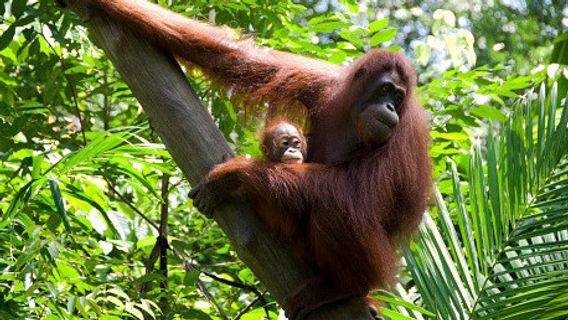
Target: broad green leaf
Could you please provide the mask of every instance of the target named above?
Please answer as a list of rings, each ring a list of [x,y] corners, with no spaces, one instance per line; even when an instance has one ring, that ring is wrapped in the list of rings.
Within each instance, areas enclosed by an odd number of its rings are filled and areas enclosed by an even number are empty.
[[[351,23],[339,21],[334,21],[336,22],[326,22],[320,23],[315,25],[310,28],[310,31],[315,32],[325,32],[327,33],[332,32],[337,29],[345,28],[351,26]]]
[[[490,121],[503,121],[507,120],[507,116],[506,118],[501,111],[496,108],[489,106],[484,105],[469,109],[468,112],[479,117],[483,119],[486,119]]]
[[[360,48],[364,47],[364,42],[358,37],[352,33],[344,30],[343,30],[338,33],[343,39],[344,39]]]
[[[12,2],[11,11],[14,16],[16,17],[20,17],[26,8],[27,6],[27,0],[15,0],[13,1]]]
[[[568,32],[564,32],[555,38],[553,42],[554,44],[553,51],[549,60],[553,63],[557,63],[565,65],[568,65]]]
[[[200,273],[201,272],[193,270],[195,271],[186,272],[183,281],[184,285],[191,287],[195,287],[200,274]]]
[[[397,29],[386,29],[388,30],[384,30],[380,31],[371,37],[370,42],[370,47],[374,47],[382,43],[390,41],[394,39],[396,35],[397,31]]]
[[[15,28],[14,26],[10,26],[7,30],[4,31],[0,37],[0,51],[4,50],[10,43],[12,40],[15,34]],[[17,2],[19,1],[14,1]]]
[[[438,138],[455,141],[467,140],[469,138],[467,134],[460,132],[451,132],[447,133],[441,132],[433,132],[432,135],[433,137]]]
[[[385,19],[376,20],[370,23],[368,27],[370,33],[374,33],[388,26],[389,19],[387,18],[383,18]]]

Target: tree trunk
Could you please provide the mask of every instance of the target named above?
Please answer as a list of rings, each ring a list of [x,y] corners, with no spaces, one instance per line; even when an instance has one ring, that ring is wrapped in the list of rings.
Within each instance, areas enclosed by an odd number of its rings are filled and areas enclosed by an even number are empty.
[[[169,55],[122,25],[97,11],[90,12],[84,8],[74,7],[72,3],[70,8],[87,22],[89,28],[95,36],[97,43],[107,54],[144,109],[152,126],[161,138],[171,155],[191,184],[196,184],[213,166],[221,161],[224,154],[232,152],[227,143],[189,84],[176,61]],[[268,289],[276,300],[281,303],[285,297],[314,275],[310,270],[303,270],[300,263],[292,253],[289,244],[276,238],[260,221],[252,209],[245,203],[233,203],[223,207],[216,211],[214,218],[233,244],[240,258],[250,267],[257,277]],[[309,316],[309,320],[324,319],[330,320],[339,319],[371,319],[364,299],[357,298],[330,305],[316,310]]]

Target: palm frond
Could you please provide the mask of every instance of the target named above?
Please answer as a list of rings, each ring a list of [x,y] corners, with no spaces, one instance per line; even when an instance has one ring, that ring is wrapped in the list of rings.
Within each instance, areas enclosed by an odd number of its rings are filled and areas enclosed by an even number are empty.
[[[461,180],[454,163],[450,161],[453,186],[453,197],[445,198],[435,189],[437,219],[435,223],[428,215],[417,239],[411,246],[405,255],[406,265],[412,276],[423,306],[443,319],[567,319],[568,312],[568,98],[562,108],[557,107],[557,86],[553,85],[549,95],[544,85],[540,89],[536,102],[528,98],[517,109],[497,136],[490,131],[484,144],[478,143],[471,152],[469,170],[466,181]]]

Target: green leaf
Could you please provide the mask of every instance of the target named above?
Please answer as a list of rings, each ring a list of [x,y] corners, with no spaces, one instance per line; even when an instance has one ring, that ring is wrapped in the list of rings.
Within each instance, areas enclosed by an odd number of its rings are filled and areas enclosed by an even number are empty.
[[[431,47],[426,44],[420,44],[415,47],[414,53],[415,52],[416,59],[418,63],[424,66],[428,63],[430,56],[430,48]]]
[[[99,241],[99,243],[98,243],[104,254],[107,255],[112,251],[113,247],[112,243],[105,241]]]
[[[363,48],[364,46],[364,42],[358,37],[352,33],[345,30],[343,30],[338,33],[339,37],[340,36],[344,39],[360,48]]]
[[[557,63],[565,65],[568,65],[568,32],[564,32],[564,33],[556,37],[553,42],[554,44],[553,51],[550,58],[550,63]]]
[[[80,65],[76,65],[76,66],[66,69],[64,73],[69,75],[70,74],[79,74],[84,73],[88,71],[88,69],[86,66]]]
[[[155,318],[154,312],[149,304],[148,302],[147,304],[147,300],[142,300],[142,303],[136,303],[136,306],[147,313],[152,317],[150,318]],[[145,318],[143,319],[148,319],[146,318]]]
[[[409,317],[401,314],[395,311],[383,308],[381,308],[381,313],[386,316],[393,320],[415,320],[415,318]]]
[[[434,138],[439,138],[454,141],[460,141],[469,139],[468,135],[462,132],[448,132],[450,133],[438,132],[436,131],[431,133]]]
[[[146,247],[153,246],[156,244],[157,239],[155,236],[151,235],[148,236],[136,242],[136,248],[142,248]]]
[[[12,24],[6,31],[4,31],[0,37],[0,51],[6,48],[11,42],[12,41],[15,34],[15,28]]]
[[[49,185],[57,211],[59,215],[59,217],[64,224],[65,227],[68,232],[72,231],[63,202],[63,199],[60,191],[59,186],[57,181],[53,179],[49,179]]]
[[[336,29],[345,28],[350,26],[353,24],[346,22],[339,21],[335,21],[333,22],[326,22],[320,23],[311,27],[309,31],[316,32],[324,32],[328,33],[332,32]]]
[[[492,121],[506,121],[507,117],[499,110],[493,107],[484,105],[482,105],[477,107],[469,109],[468,112],[483,119],[486,119]]]
[[[250,284],[254,284],[254,282],[255,278],[250,269],[246,268],[239,271],[238,275],[239,279],[245,283]]]
[[[117,306],[118,309],[124,309],[125,307],[124,303],[120,300],[117,298],[113,296],[108,296],[104,299],[107,300],[109,302],[110,302]]]
[[[383,302],[391,303],[397,305],[405,307],[411,310],[416,311],[425,315],[434,317],[436,315],[429,311],[409,302],[399,298],[393,295],[394,296],[388,296],[379,294],[379,295],[374,296],[378,299]]]
[[[183,280],[183,284],[189,287],[195,287],[200,274],[200,272],[196,270],[192,270],[194,271],[186,272],[184,277]]]
[[[368,28],[370,32],[370,33],[374,33],[388,26],[389,19],[387,18],[376,20],[369,24]]]
[[[564,319],[568,314],[566,308],[551,309],[547,307],[561,305],[566,299],[562,294],[568,291],[568,282],[566,276],[568,237],[568,129],[568,101],[561,109],[557,104],[557,88],[554,84],[550,89],[543,86],[539,89],[537,112],[532,111],[531,98],[522,98],[527,103],[514,103],[515,108],[507,118],[499,110],[484,106],[472,108],[471,113],[481,117],[485,120],[500,119],[500,131],[494,133],[490,125],[486,140],[474,145],[469,155],[469,168],[460,168],[450,161],[453,191],[446,191],[444,196],[436,190],[436,197],[438,222],[436,227],[427,216],[421,229],[419,238],[405,257],[410,272],[426,308],[441,318],[510,319],[542,319],[554,314],[550,319]],[[460,139],[461,132],[446,133],[435,131],[432,136],[438,139]],[[522,82],[511,81],[511,87],[521,86]]]
[[[44,159],[43,155],[33,156],[33,162],[32,179],[39,179],[40,177],[41,170],[41,166],[43,163]]]
[[[27,6],[27,0],[14,0],[13,2],[12,0],[11,13],[17,18],[19,18],[25,10]]]
[[[386,42],[393,40],[395,38],[397,31],[397,29],[388,29],[379,32],[372,36],[370,41],[370,45],[371,47],[375,47],[380,44]]]
[[[126,132],[122,132],[111,134],[104,132],[100,132],[95,135],[95,139],[87,144],[84,148],[65,157],[54,167],[63,172],[72,168],[102,153],[106,152],[115,148],[125,141],[125,137],[129,134]]]
[[[58,263],[57,268],[62,277],[66,279],[70,279],[70,280],[79,278],[79,274],[75,268],[71,266],[66,263]]]

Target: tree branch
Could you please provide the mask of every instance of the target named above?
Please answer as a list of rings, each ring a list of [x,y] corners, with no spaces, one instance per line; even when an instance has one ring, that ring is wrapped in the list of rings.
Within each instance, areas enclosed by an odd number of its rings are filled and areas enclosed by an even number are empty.
[[[144,109],[153,127],[161,138],[171,155],[191,184],[196,184],[213,166],[221,161],[224,154],[231,153],[231,150],[211,118],[195,94],[175,60],[170,56],[130,30],[97,11],[90,11],[84,7],[78,7],[79,0],[71,3],[71,9],[88,22],[89,29],[94,34],[98,44],[107,54]],[[285,297],[313,276],[313,272],[302,267],[302,263],[294,256],[288,243],[278,239],[263,225],[247,203],[232,203],[216,211],[215,219],[234,245],[239,256],[251,269],[278,302],[282,303]],[[330,305],[317,310],[309,316],[309,320],[326,319],[330,320],[339,319],[371,319],[364,299],[357,298]]]

